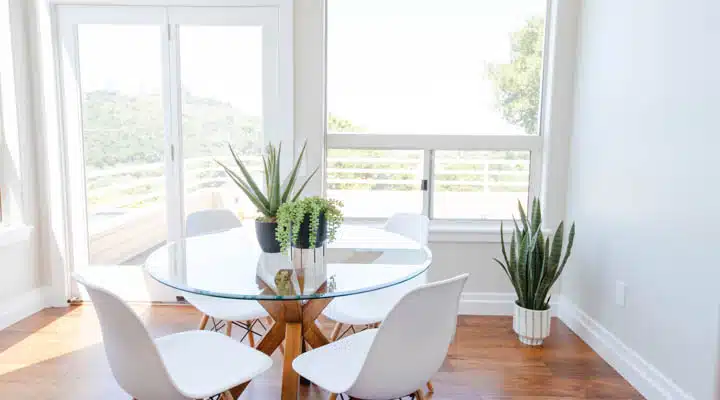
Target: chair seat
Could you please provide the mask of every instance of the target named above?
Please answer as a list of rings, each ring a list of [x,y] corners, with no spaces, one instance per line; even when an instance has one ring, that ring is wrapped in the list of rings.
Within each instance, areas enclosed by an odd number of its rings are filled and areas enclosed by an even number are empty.
[[[178,389],[184,395],[193,399],[202,399],[223,392],[247,381],[269,369],[273,365],[270,357],[250,347],[219,333],[204,331],[189,331],[166,336],[156,339],[156,344],[170,376]]]
[[[218,298],[208,296],[189,294],[183,295],[187,301],[201,312],[216,319],[231,321],[245,321],[268,317],[269,315],[265,309],[256,301],[252,300],[238,300],[234,299]]]
[[[363,302],[363,295],[342,297],[334,299],[322,313],[326,317],[336,322],[349,325],[369,325],[383,321],[397,301],[388,300],[385,304],[380,304],[371,301],[367,302]]]
[[[377,329],[369,329],[321,347],[310,352],[302,354],[293,361],[294,370],[307,379],[331,393],[345,393],[354,383],[364,363],[369,350],[378,331]]]
[[[409,281],[387,288],[367,293],[357,295],[335,298],[323,311],[323,315],[332,320],[343,324],[354,325],[367,325],[377,323],[383,321],[396,304],[404,295],[427,281],[425,272],[419,276]]]

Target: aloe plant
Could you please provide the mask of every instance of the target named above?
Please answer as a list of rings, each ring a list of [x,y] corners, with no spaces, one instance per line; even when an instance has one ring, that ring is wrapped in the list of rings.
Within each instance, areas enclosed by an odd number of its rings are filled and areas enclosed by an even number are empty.
[[[501,222],[501,240],[504,262],[493,259],[500,265],[516,291],[518,305],[527,309],[536,310],[545,310],[549,308],[550,297],[549,292],[562,273],[570,256],[575,234],[575,223],[570,228],[567,247],[563,257],[564,222],[561,222],[552,236],[545,237],[542,232],[542,218],[540,201],[534,197],[532,204],[531,216],[527,214],[519,200],[518,205],[521,224],[513,217],[514,229],[509,249],[506,248],[503,225]]]
[[[266,194],[251,175],[248,169],[229,143],[228,146],[235,162],[240,171],[240,175],[216,159],[216,161],[233,181],[245,194],[263,216],[261,220],[268,222],[274,222],[279,208],[285,203],[297,200],[308,183],[318,170],[319,166],[307,177],[298,190],[293,193],[299,169],[306,147],[307,141],[303,147],[288,176],[281,183],[280,174],[280,165],[282,142],[276,147],[269,143],[267,147],[265,153],[262,157],[263,163],[263,177]]]

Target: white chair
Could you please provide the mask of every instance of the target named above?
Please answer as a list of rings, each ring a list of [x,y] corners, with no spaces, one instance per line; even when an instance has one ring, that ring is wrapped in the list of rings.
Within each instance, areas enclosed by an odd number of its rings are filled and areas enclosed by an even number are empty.
[[[422,400],[425,396],[421,388],[442,365],[455,332],[460,295],[469,274],[464,274],[454,278],[421,286],[409,292],[396,304],[380,327],[363,331],[300,355],[293,361],[293,368],[302,376],[331,393],[330,400],[336,399],[338,394],[345,393],[354,398],[370,400],[398,398],[412,394]],[[428,319],[434,323],[428,324]]]
[[[137,400],[152,400],[157,399],[172,400],[203,399],[220,394],[229,399],[227,391],[254,378],[272,366],[271,357],[218,333],[203,331],[191,331],[168,335],[153,340],[138,316],[116,295],[85,280],[78,275],[74,275],[75,280],[86,287],[97,313],[101,325],[104,347],[113,375],[123,390]],[[208,354],[212,354],[212,363],[207,363]]]
[[[336,322],[331,339],[334,340],[342,336],[341,332],[344,325],[361,325],[372,326],[382,321],[400,298],[415,287],[426,282],[426,272],[408,282],[389,288],[365,294],[336,298],[323,312],[324,316]],[[384,229],[403,236],[415,241],[424,246],[428,243],[429,220],[425,215],[402,213],[393,215],[386,223]],[[403,250],[383,253],[373,263],[392,264],[400,264],[412,262],[423,262],[414,257],[425,257],[425,252],[414,250]]]
[[[247,336],[251,346],[255,346],[254,328],[261,318],[266,318],[268,323],[272,323],[269,315],[263,307],[255,301],[215,298],[201,295],[183,294],[186,300],[203,314],[199,327],[200,330],[204,330],[208,324],[208,322],[212,317],[212,330],[216,331],[224,328],[226,334],[231,337],[233,326],[238,326],[248,331],[242,339]],[[186,236],[189,237],[221,232],[240,227],[243,223],[228,209],[209,209],[193,212],[187,216],[186,225]]]
[[[407,282],[385,289],[365,294],[338,298],[331,302],[323,312],[324,316],[336,322],[330,337],[331,340],[336,340],[350,331],[355,332],[354,326],[377,327],[385,318],[400,298],[413,289],[427,282],[427,272]],[[408,213],[398,213],[389,218],[383,228],[387,231],[401,235],[415,241],[424,246],[428,244],[429,226],[429,220],[425,215]],[[423,262],[418,257],[425,257],[425,253],[417,250],[400,250],[383,253],[373,263],[386,264],[399,264],[417,262]],[[434,392],[432,382],[428,380],[427,385],[429,392]],[[350,326],[343,332],[344,325]]]

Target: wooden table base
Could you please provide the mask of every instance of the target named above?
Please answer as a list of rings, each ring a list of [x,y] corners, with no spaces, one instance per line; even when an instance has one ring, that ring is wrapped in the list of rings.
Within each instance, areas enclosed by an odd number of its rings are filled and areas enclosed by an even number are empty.
[[[314,349],[330,343],[315,323],[322,310],[332,301],[332,298],[307,300],[304,304],[300,301],[260,301],[259,303],[265,308],[275,321],[271,328],[263,337],[256,349],[270,356],[284,341],[285,345],[283,367],[281,400],[297,400],[299,385],[299,377],[292,367],[292,362],[303,350],[305,343]],[[235,400],[240,396],[250,382],[248,382],[229,390]]]

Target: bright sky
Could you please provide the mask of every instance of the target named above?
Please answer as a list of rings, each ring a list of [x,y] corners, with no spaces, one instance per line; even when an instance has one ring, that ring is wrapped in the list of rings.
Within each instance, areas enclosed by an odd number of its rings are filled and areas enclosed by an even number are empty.
[[[348,119],[372,132],[387,133],[523,133],[520,129],[507,124],[495,109],[492,84],[486,79],[486,63],[508,62],[510,54],[509,33],[520,29],[531,16],[545,16],[546,1],[540,0],[328,0],[328,110],[339,117]]]
[[[232,103],[246,114],[259,116],[262,112],[262,29],[257,26],[182,26],[179,33],[181,42],[180,51],[181,81],[183,89],[195,95]],[[133,95],[150,93],[155,94],[161,93],[162,77],[162,55],[163,33],[160,27],[153,26],[103,25],[79,25],[79,42],[80,64],[83,91],[88,92],[101,89],[114,90]]]
[[[333,114],[380,133],[521,133],[521,130],[506,123],[495,109],[492,85],[486,78],[486,64],[496,62],[508,62],[510,53],[509,34],[518,29],[531,17],[545,15],[546,1],[537,0],[328,0],[328,108]],[[182,88],[192,94],[229,102],[247,114],[260,116],[262,108],[261,31],[256,27],[180,27]],[[158,26],[80,25],[79,29],[80,63],[83,92],[101,89],[118,90],[128,94],[160,93],[163,33]]]

